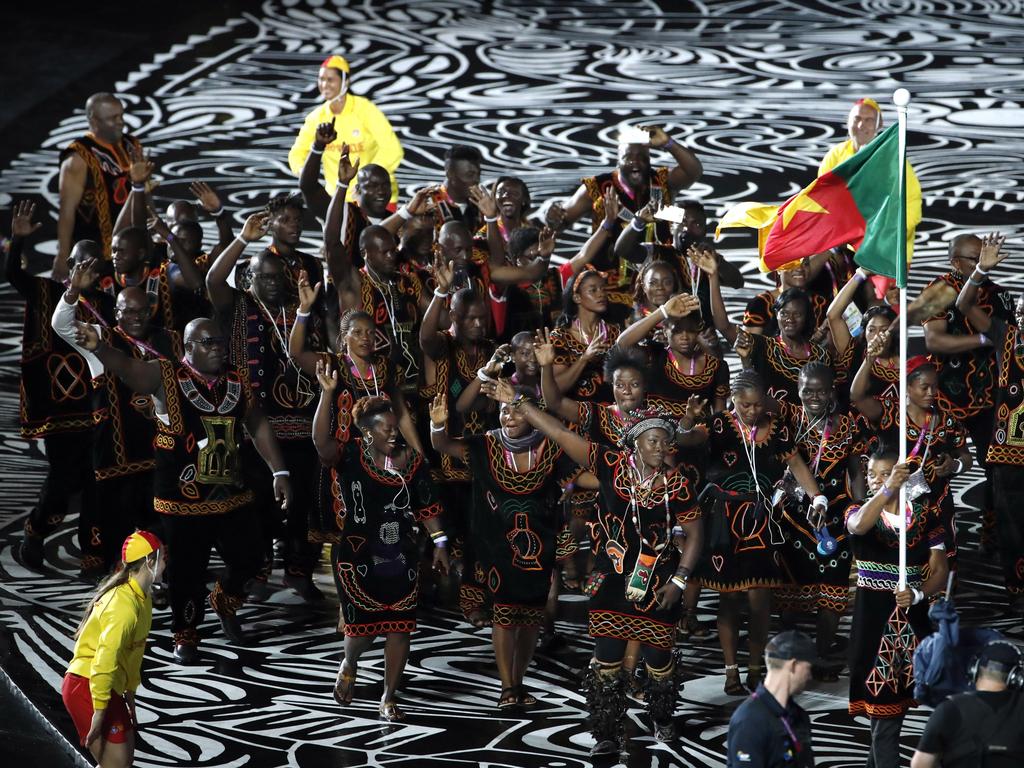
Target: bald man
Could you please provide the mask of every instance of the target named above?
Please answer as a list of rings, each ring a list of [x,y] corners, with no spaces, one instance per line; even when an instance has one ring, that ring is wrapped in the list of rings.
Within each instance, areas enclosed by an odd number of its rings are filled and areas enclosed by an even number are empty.
[[[848,138],[843,142],[832,146],[819,164],[818,176],[823,175],[854,155],[858,151],[869,144],[883,127],[881,108],[875,100],[870,98],[862,98],[855,102],[848,113],[846,126]],[[909,162],[907,162],[906,171],[907,208],[906,222],[908,235],[908,258],[912,256],[914,233],[922,217],[922,200],[920,184]]]
[[[80,295],[96,281],[95,262],[89,261],[73,266],[68,287],[53,313],[52,326],[59,336],[73,346],[87,360],[92,378],[93,419],[92,466],[95,477],[96,498],[103,502],[97,507],[98,541],[104,569],[108,571],[120,561],[120,547],[125,538],[138,528],[151,529],[156,520],[153,508],[153,472],[155,465],[153,442],[156,435],[156,424],[151,403],[139,398],[117,377],[109,375],[101,361],[93,354],[77,344],[75,323]],[[176,332],[152,327],[149,296],[141,287],[133,286],[122,290],[116,298],[115,327],[94,323],[92,328],[112,346],[131,358],[140,360],[179,359],[182,355],[181,338]]]
[[[58,244],[53,270],[54,278],[60,280],[67,276],[69,268],[68,260],[73,242],[90,239],[101,244],[104,259],[110,259],[115,224],[132,188],[128,173],[132,153],[142,151],[139,142],[125,133],[124,105],[111,93],[96,93],[88,98],[85,109],[90,131],[73,141],[60,153]]]

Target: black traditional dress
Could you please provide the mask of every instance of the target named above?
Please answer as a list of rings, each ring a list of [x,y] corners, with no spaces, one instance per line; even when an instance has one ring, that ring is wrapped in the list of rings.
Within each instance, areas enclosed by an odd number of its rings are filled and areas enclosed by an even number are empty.
[[[610,383],[604,381],[603,373],[604,357],[591,358],[573,387],[566,391],[566,395],[578,400],[585,400],[597,403],[611,403],[613,399]],[[560,326],[551,332],[551,342],[555,349],[555,364],[571,367],[586,351],[588,343],[578,340],[572,332],[572,326]],[[617,324],[606,322],[602,320],[595,335],[610,344],[614,343],[621,330]]]
[[[390,633],[409,633],[415,630],[418,589],[419,553],[415,525],[442,513],[423,456],[410,449],[410,459],[405,469],[390,465],[387,470],[375,466],[360,437],[338,445],[337,459],[331,470],[331,485],[337,540],[332,549],[332,562],[347,636],[374,636]]]
[[[675,629],[681,614],[681,601],[666,610],[657,605],[656,592],[670,580],[678,567],[680,554],[672,542],[672,528],[699,519],[701,512],[685,476],[679,471],[670,471],[642,482],[631,452],[614,450],[592,443],[588,469],[599,478],[601,499],[596,529],[597,546],[594,570],[584,588],[589,597],[588,632],[594,638],[609,637],[627,641],[634,640],[656,648],[670,649],[674,646]],[[627,585],[632,583],[645,590],[641,599],[633,600],[626,596]]]
[[[484,585],[491,603],[493,625],[501,627],[541,627],[554,563],[574,555],[576,546],[561,513],[559,502],[562,487],[578,475],[579,469],[553,442],[546,440],[533,450],[529,469],[518,471],[496,432],[489,432],[483,435],[465,438],[465,447],[473,480],[470,525],[475,544],[474,585]],[[485,608],[483,601],[473,606],[462,600],[467,616]]]
[[[648,398],[657,404],[670,407],[674,416],[683,416],[689,398],[695,395],[713,404],[717,398],[726,399],[729,394],[729,367],[724,361],[713,355],[703,354],[704,361],[700,370],[689,363],[680,363],[669,350],[655,344],[648,344],[651,363],[647,376],[647,388]]]
[[[722,412],[713,416],[707,425],[698,427],[707,431],[709,500],[712,510],[705,525],[705,548],[707,555],[702,561],[700,575],[703,585],[718,592],[743,591],[752,588],[773,588],[782,585],[782,576],[778,555],[783,539],[773,498],[775,482],[782,477],[788,460],[796,451],[790,425],[775,414],[764,414],[768,425],[757,430],[751,441],[751,433],[732,412]]]
[[[746,328],[763,328],[762,335],[769,336],[776,336],[779,332],[778,324],[774,305],[777,298],[773,292],[765,291],[755,296],[747,303],[742,320],[742,325]],[[820,327],[827,320],[827,311],[830,301],[820,294],[808,291],[815,327]]]
[[[857,589],[850,640],[850,689],[848,710],[850,714],[865,714],[873,718],[900,717],[913,705],[913,652],[921,638],[931,633],[927,600],[904,610],[896,605],[895,594],[898,578],[899,546],[899,520],[890,520],[884,512],[874,527],[867,534],[850,536],[852,549],[857,564]],[[944,535],[937,508],[931,503],[922,504],[915,502],[907,535],[907,587],[921,589],[931,548],[941,546]],[[861,505],[851,505],[846,512],[846,518],[858,510]]]
[[[781,337],[752,334],[751,338],[753,342],[749,366],[759,373],[763,379],[768,397],[774,399],[782,406],[784,415],[791,419],[802,406],[798,393],[798,381],[801,370],[812,359],[832,366],[831,354],[823,346],[809,342],[804,345],[810,352],[809,357],[800,357],[793,354]]]
[[[837,413],[829,417],[827,429],[824,421],[809,424],[805,413],[801,412],[800,420],[793,425],[796,447],[817,481],[819,492],[829,500],[826,527],[838,545],[836,552],[826,556],[818,553],[815,532],[806,517],[810,500],[805,498],[799,503],[788,497],[784,500],[782,523],[785,542],[781,552],[788,582],[775,593],[780,610],[809,612],[827,610],[844,613],[849,601],[849,576],[851,560],[845,525],[845,511],[853,499],[848,474],[849,459],[864,454],[864,442],[856,419],[845,413]]]

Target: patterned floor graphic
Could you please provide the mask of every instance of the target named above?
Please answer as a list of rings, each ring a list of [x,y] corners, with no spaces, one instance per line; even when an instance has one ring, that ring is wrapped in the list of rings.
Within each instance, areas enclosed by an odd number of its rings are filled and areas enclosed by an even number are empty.
[[[410,2],[381,3],[267,2],[242,15],[188,36],[130,72],[111,73],[112,87],[127,100],[132,130],[151,148],[163,178],[159,200],[184,196],[191,180],[215,181],[239,223],[272,192],[293,188],[284,157],[303,114],[313,105],[312,76],[324,50],[343,49],[353,63],[355,91],[371,95],[399,130],[407,154],[398,179],[405,190],[440,178],[440,149],[457,140],[475,143],[485,151],[485,179],[507,170],[524,176],[536,201],[571,192],[580,177],[613,164],[615,127],[622,120],[661,122],[700,153],[705,178],[688,193],[718,212],[735,199],[781,200],[808,180],[827,145],[841,139],[846,105],[863,94],[882,98],[899,84],[915,93],[911,155],[925,194],[925,210],[910,280],[916,289],[941,271],[948,239],[958,231],[1012,227],[1024,201],[1024,117],[1024,63],[1019,2],[927,0],[897,6],[878,1],[692,3],[606,2],[587,4],[493,2]],[[499,718],[493,705],[498,693],[488,634],[443,613],[422,616],[402,691],[408,722],[383,728],[375,717],[383,663],[380,647],[365,658],[353,707],[341,713],[329,694],[339,655],[334,603],[313,612],[281,593],[242,612],[259,641],[250,649],[228,647],[209,622],[204,628],[207,665],[185,670],[171,663],[167,614],[158,612],[139,699],[142,730],[137,766],[227,767],[401,765],[584,766],[588,745],[576,675],[589,657],[580,603],[564,602],[566,651],[539,659],[528,677],[543,703],[531,716]],[[0,456],[0,634],[5,668],[66,734],[72,734],[57,695],[85,585],[74,579],[77,553],[70,520],[47,545],[47,574],[24,570],[14,556],[21,519],[38,493],[44,463],[37,446],[17,439],[17,367],[21,307],[9,288],[0,289]],[[631,710],[632,766],[722,766],[726,723],[735,701],[723,695],[719,653],[714,637],[683,648],[688,678],[678,713],[682,739],[675,748],[655,745],[641,710]],[[40,150],[16,157],[1,171],[0,194],[44,199],[48,220],[36,248],[42,257],[55,252],[56,149],[83,130],[84,116],[70,107],[60,126],[38,126]],[[976,556],[977,524],[970,502],[980,475],[973,471],[958,485],[965,559],[961,609],[966,621],[1001,627],[1020,638],[1022,625],[1005,614],[995,567]],[[863,766],[867,729],[846,715],[844,681],[807,692],[802,700],[813,712],[819,766]],[[725,240],[726,255],[744,263],[749,287],[729,299],[734,312],[765,283],[751,261],[753,237],[740,233]],[[919,709],[903,729],[906,759],[928,713]],[[701,609],[710,620],[716,603],[705,594]],[[570,256],[578,233],[559,248]],[[1003,283],[1024,282],[1018,270]]]

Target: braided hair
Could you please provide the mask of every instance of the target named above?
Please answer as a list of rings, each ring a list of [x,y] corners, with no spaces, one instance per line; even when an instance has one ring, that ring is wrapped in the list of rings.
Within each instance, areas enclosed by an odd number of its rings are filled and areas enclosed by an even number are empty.
[[[766,390],[763,379],[759,373],[752,369],[747,368],[743,368],[733,376],[730,386],[730,393],[734,396],[744,392],[752,391],[756,390],[764,394]]]
[[[835,376],[835,372],[833,368],[820,360],[812,360],[805,364],[800,371],[799,378],[805,380],[814,377],[820,378],[830,387],[834,386]]]
[[[634,291],[634,303],[638,308],[649,301],[644,288],[644,282],[648,274],[656,268],[664,268],[670,271],[673,279],[673,286],[670,296],[674,296],[680,292],[682,284],[678,268],[670,262],[656,259],[648,259],[641,266],[637,274]]]
[[[336,346],[339,351],[347,351],[344,347],[344,338],[347,336],[355,322],[361,320],[366,320],[376,327],[375,322],[370,314],[361,310],[350,309],[342,314],[339,322],[336,340]]]

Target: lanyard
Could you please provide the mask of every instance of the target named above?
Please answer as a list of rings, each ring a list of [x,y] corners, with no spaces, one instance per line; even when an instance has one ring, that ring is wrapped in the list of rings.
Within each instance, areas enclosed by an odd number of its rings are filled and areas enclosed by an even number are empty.
[[[792,744],[794,750],[798,755],[802,750],[802,745],[800,741],[797,737],[784,711],[782,713],[778,713],[777,716],[781,722]],[[756,691],[751,696],[752,699],[759,699]]]
[[[668,352],[668,356],[677,371],[682,372],[682,367],[676,358],[675,353],[670,350]],[[695,355],[690,358],[689,371],[689,376],[695,376],[696,364],[698,355]]]
[[[922,467],[927,460],[930,447],[931,437],[933,426],[932,414],[930,412],[927,417],[924,428],[920,429],[919,434],[913,449],[907,458],[916,458],[920,450],[923,441],[925,445],[925,452],[921,459]]]
[[[375,370],[375,366],[371,363],[369,367],[369,376],[365,376],[360,373],[354,361],[349,354],[345,354],[345,358],[350,367],[350,372],[366,393],[368,397],[372,395],[366,383],[366,381],[372,378],[373,384],[373,396],[380,397],[380,392]]]
[[[769,508],[768,500],[763,494],[756,468],[756,442],[758,429],[756,425],[752,426],[749,431],[749,447],[747,433],[742,422],[739,418],[735,410],[729,413],[730,414],[740,435],[746,457],[751,470],[751,474],[754,481],[756,494],[759,500],[765,503],[766,508]]]

